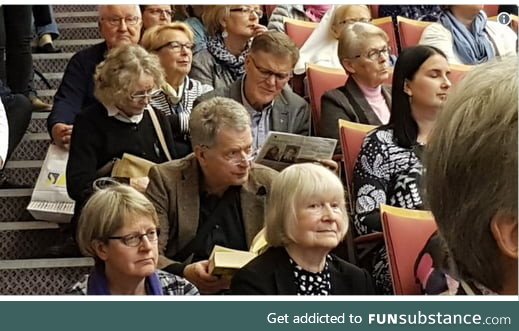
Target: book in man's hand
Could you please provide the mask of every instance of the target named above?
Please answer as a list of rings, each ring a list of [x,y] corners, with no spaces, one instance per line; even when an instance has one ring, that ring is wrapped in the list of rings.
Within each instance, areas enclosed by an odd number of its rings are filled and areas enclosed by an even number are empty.
[[[252,252],[233,249],[228,248],[217,245],[215,245],[211,254],[209,258],[209,273],[215,276],[218,276],[230,279],[237,271],[248,263],[258,255]]]

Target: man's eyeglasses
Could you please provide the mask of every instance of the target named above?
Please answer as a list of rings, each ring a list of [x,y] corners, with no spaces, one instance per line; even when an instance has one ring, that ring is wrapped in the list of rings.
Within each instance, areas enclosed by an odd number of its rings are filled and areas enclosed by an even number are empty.
[[[240,150],[232,151],[224,155],[223,156],[224,159],[232,165],[239,165],[245,163],[243,162],[248,163],[254,160],[257,154],[257,151],[251,147],[245,150]],[[209,149],[210,147],[206,145],[202,145],[203,148]]]
[[[127,26],[133,26],[140,22],[140,17],[136,16],[129,16],[127,17],[117,17],[101,18],[102,21],[106,21],[110,26],[117,27],[124,21]]]
[[[370,60],[371,61],[376,61],[382,56],[383,56],[388,59],[391,49],[389,46],[386,46],[382,48],[377,50],[378,49],[372,49],[366,54],[357,55],[356,58],[364,57]]]
[[[249,56],[254,66],[259,73],[262,79],[267,80],[272,76],[275,76],[276,82],[285,82],[291,78],[292,77],[292,73],[277,73],[272,71],[265,68],[259,67],[252,56]]]
[[[192,51],[194,47],[194,43],[189,42],[187,43],[180,43],[176,41],[171,41],[155,49],[157,52],[164,48],[169,48],[172,52],[176,53],[180,53],[183,49],[185,50]]]
[[[255,8],[247,7],[240,7],[238,8],[232,8],[228,11],[233,12],[238,12],[249,15],[249,16],[252,15],[253,12],[259,19],[263,17],[263,11],[259,9]]]
[[[160,94],[161,90],[151,90],[149,91],[141,91],[135,92],[130,95],[130,98],[134,101],[143,101],[148,98],[152,98]]]
[[[143,234],[131,234],[123,236],[112,236],[107,238],[107,239],[114,240],[119,240],[125,245],[129,247],[135,247],[139,246],[142,242],[143,238],[145,237],[147,238],[149,242],[156,242],[160,233],[159,229],[152,229],[154,230],[150,230]]]
[[[370,18],[347,18],[345,19],[340,21],[336,23],[338,25],[351,24],[359,22],[365,23],[369,23],[373,20]]]
[[[163,15],[165,16],[172,17],[172,16],[175,12],[172,10],[157,8],[147,8],[144,10],[148,12],[152,15],[155,16],[159,16]]]

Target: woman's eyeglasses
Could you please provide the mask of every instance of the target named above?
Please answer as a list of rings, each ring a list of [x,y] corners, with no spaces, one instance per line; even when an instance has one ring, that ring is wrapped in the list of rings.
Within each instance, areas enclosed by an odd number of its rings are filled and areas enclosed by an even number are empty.
[[[152,229],[154,230],[150,230],[143,234],[131,234],[123,236],[112,236],[107,238],[107,239],[112,240],[119,240],[125,245],[129,247],[135,247],[139,246],[142,242],[143,238],[145,237],[147,238],[149,242],[156,242],[160,233],[160,229]]]
[[[263,11],[259,9],[255,8],[247,7],[240,7],[238,8],[232,8],[228,11],[233,12],[238,12],[249,15],[249,16],[252,15],[253,12],[259,19],[263,17]]]
[[[373,20],[370,18],[347,18],[345,19],[340,21],[336,23],[338,25],[351,24],[359,22],[365,23],[369,23]]]
[[[141,91],[135,92],[130,95],[131,100],[136,101],[143,101],[148,98],[150,98],[150,99],[160,94],[161,90],[152,90],[148,91]]]
[[[177,53],[181,53],[182,49],[190,51],[192,51],[194,47],[194,43],[189,42],[187,43],[182,43],[175,41],[171,41],[155,49],[157,52],[164,48],[169,48],[172,52]]]
[[[369,50],[367,54],[363,54],[355,56],[357,58],[364,57],[370,60],[371,61],[375,61],[379,60],[381,56],[383,56],[388,59],[391,49],[389,46],[386,46],[382,48],[377,50],[378,49],[373,49]]]

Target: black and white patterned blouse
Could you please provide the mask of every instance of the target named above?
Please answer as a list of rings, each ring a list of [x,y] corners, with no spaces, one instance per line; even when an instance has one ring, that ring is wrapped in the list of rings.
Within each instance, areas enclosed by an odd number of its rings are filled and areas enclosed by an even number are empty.
[[[366,234],[382,230],[379,211],[380,203],[408,209],[422,209],[423,205],[420,188],[420,181],[423,171],[423,166],[419,157],[422,147],[418,145],[414,148],[405,148],[396,144],[392,129],[386,128],[380,128],[375,130],[366,137],[356,163],[353,176],[354,197],[355,205],[354,225],[358,234]],[[378,291],[387,294],[392,293],[392,288],[385,247],[381,247],[375,258],[372,275]]]
[[[331,274],[329,270],[329,265],[328,261],[332,258],[329,256],[327,256],[324,269],[320,272],[315,273],[307,271],[303,269],[294,261],[290,258],[290,263],[292,266],[297,289],[297,295],[331,295]]]
[[[365,234],[381,230],[379,210],[380,204],[384,204],[409,209],[422,209],[423,205],[420,189],[420,181],[423,171],[423,166],[417,154],[417,148],[407,149],[396,144],[392,129],[380,129],[374,131],[366,137],[356,163],[353,176],[355,211],[354,225],[358,234]]]
[[[183,91],[181,99],[178,103],[174,103],[168,98],[167,94],[163,92],[152,98],[150,103],[153,108],[160,111],[167,116],[172,114],[173,112],[178,115],[179,119],[181,135],[187,136],[189,133],[189,120],[194,101],[201,95],[213,90],[212,86],[204,84],[196,80],[190,78],[186,76],[183,86]]]

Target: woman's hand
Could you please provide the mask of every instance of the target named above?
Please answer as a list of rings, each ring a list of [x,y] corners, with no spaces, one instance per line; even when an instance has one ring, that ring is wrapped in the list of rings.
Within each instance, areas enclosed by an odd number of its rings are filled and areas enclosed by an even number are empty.
[[[268,31],[267,27],[263,25],[258,24],[254,24],[256,25],[253,28],[253,38],[256,37],[265,32]]]
[[[135,178],[130,178],[130,186],[134,188],[138,191],[142,193],[144,193],[149,183],[149,177],[137,177]]]

